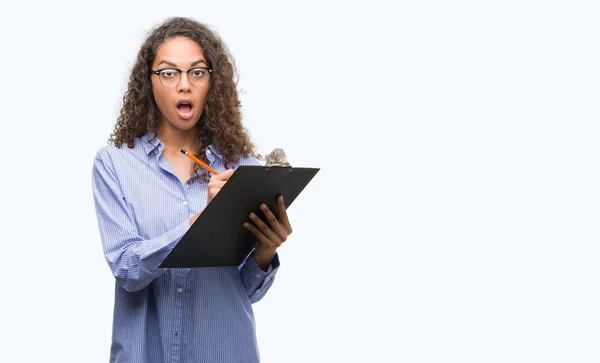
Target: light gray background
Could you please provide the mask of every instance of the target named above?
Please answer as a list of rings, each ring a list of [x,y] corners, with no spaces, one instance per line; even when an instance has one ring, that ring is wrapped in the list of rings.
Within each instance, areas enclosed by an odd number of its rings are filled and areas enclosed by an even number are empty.
[[[373,1],[229,2],[167,1],[41,2],[0,2],[1,201],[2,229],[0,322],[3,362],[107,362],[112,318],[114,280],[103,258],[91,193],[91,162],[112,131],[132,62],[146,31],[170,15],[191,16],[214,27],[230,47],[239,68],[244,121],[262,154],[283,146],[293,165],[323,168],[289,211],[295,233],[281,250],[282,268],[270,293],[254,307],[263,362],[599,362],[600,329],[598,273],[600,199],[598,161],[600,79],[599,8],[595,1]]]

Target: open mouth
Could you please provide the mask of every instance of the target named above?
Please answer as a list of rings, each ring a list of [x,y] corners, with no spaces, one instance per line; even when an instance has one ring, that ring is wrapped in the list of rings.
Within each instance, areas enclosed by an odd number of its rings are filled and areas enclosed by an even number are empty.
[[[179,116],[183,119],[190,119],[193,115],[193,104],[191,101],[187,100],[181,100],[179,101],[178,101],[176,106],[178,111]]]

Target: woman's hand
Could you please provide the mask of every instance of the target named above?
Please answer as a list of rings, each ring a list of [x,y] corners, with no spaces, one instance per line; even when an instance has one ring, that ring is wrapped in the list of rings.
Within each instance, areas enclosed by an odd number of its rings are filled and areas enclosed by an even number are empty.
[[[261,269],[266,270],[271,262],[278,248],[286,241],[288,236],[292,233],[292,228],[287,215],[283,197],[279,196],[277,201],[278,207],[277,216],[263,203],[260,207],[270,225],[266,224],[253,213],[249,215],[254,224],[246,222],[243,225],[254,234],[258,239],[254,254],[254,258]]]
[[[208,193],[207,206],[217,194],[223,187],[228,179],[233,175],[235,169],[228,169],[228,170],[212,176],[208,184]]]
[[[207,206],[211,201],[215,197],[225,184],[228,179],[233,175],[235,169],[228,169],[228,170],[212,176],[208,184],[208,189]],[[190,227],[196,221],[202,212],[202,211],[194,215],[190,220]]]

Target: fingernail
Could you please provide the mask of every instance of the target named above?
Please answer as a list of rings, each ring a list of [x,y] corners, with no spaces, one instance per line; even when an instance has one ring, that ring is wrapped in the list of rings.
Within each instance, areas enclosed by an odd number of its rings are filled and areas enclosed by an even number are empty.
[[[260,208],[264,210],[268,207],[264,204],[261,204],[260,207]]]

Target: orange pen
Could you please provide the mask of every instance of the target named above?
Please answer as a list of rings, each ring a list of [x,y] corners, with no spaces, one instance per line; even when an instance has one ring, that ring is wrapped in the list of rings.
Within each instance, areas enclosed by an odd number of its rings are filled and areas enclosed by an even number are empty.
[[[218,172],[213,169],[209,166],[194,156],[183,149],[179,150],[185,155],[201,166],[205,168],[209,171],[216,175]]]

